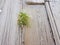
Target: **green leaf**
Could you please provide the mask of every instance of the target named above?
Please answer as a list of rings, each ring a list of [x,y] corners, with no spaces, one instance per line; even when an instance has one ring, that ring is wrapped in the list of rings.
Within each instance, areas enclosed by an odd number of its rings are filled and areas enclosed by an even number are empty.
[[[22,12],[20,12],[18,16],[18,25],[22,27],[23,26],[29,26],[29,18],[30,18],[26,13]]]

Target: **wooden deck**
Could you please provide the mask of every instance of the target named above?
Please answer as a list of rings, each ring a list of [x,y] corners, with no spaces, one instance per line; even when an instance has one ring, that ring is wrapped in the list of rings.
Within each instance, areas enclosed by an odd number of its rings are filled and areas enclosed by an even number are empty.
[[[26,4],[26,0],[0,0],[1,4],[0,2],[0,10],[1,8],[2,12],[0,12],[0,45],[60,45],[60,14],[59,16],[60,12],[60,9],[59,11],[60,5],[59,6],[60,2],[59,0],[49,0],[48,2],[48,0],[43,4],[39,5],[41,4],[37,5],[30,5]],[[23,32],[21,35],[21,29],[18,27],[17,22],[17,17],[19,12],[22,11],[22,10],[28,14],[31,18],[30,23],[30,27],[26,28],[23,28]],[[20,36],[24,35],[23,36],[23,37]]]

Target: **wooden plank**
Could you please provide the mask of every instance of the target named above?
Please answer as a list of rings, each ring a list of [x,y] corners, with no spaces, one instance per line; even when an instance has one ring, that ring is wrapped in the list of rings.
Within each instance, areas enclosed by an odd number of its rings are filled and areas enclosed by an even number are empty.
[[[15,45],[21,45],[22,44],[21,41],[21,30],[19,26],[17,26],[17,33],[16,38],[17,36],[16,40]],[[20,0],[19,3],[19,10],[18,8],[19,12],[22,10],[22,1]],[[17,17],[18,17],[18,13],[19,14],[18,12]],[[18,18],[17,18],[17,19],[18,19]]]
[[[56,45],[60,45],[60,42],[58,34],[55,23],[53,18],[52,13],[49,7],[48,2],[46,2],[46,5],[45,3],[47,11],[50,22],[53,33],[53,37],[55,41]]]
[[[30,10],[34,10],[34,8],[32,9],[30,8],[29,9],[27,8],[26,10],[29,10],[29,15],[32,15],[33,14],[34,16],[32,16],[33,20],[35,20],[35,21],[32,21],[32,24],[31,24],[32,27],[26,30],[26,34],[25,34],[25,45],[35,45],[36,44],[36,45],[51,45],[51,44],[54,45],[54,43],[50,33],[50,29],[49,26],[47,22],[49,21],[46,21],[47,19],[46,19],[46,15],[45,16],[43,14],[45,14],[45,12],[42,14],[42,12],[41,12],[42,10],[41,9],[44,9],[44,8],[42,8],[43,6],[40,7],[40,11],[38,10],[38,12],[37,12],[37,8],[35,8],[36,9],[35,11],[32,11],[30,12]],[[32,13],[32,14],[30,14],[31,12],[35,12],[35,14]],[[39,17],[37,17],[38,15],[41,15]],[[36,18],[33,17],[36,15]],[[37,21],[37,18],[40,19]],[[41,22],[39,22],[41,20]],[[40,23],[38,24],[38,22]],[[38,25],[40,26],[38,27]],[[36,39],[35,41],[34,39]],[[47,23],[47,26],[46,23]],[[36,29],[36,28],[38,28]],[[47,31],[47,30],[49,30]],[[34,31],[32,32],[32,31]],[[37,32],[37,31],[39,31]],[[38,39],[40,39],[38,40]],[[35,11],[36,11],[36,12]],[[39,13],[38,13],[39,12]],[[44,21],[45,20],[45,21]],[[35,22],[35,23],[34,22]],[[39,37],[39,38],[38,37]],[[36,42],[35,42],[36,41]]]
[[[60,10],[59,11],[60,6],[59,3],[60,5],[60,1],[58,2],[50,2],[50,4],[53,15],[57,28],[57,31],[60,38],[60,25],[59,27],[60,23],[60,15],[59,17],[60,13],[59,14]]]
[[[51,31],[50,26],[48,21],[47,14],[46,14],[46,11],[44,6],[43,7],[41,7],[41,9],[39,11],[40,13],[39,12],[37,16],[38,16],[37,18],[38,18],[38,22],[40,23],[38,24],[39,25],[39,31],[38,32],[39,32],[39,35],[41,34],[43,40],[41,41],[42,44],[41,45],[45,45],[45,43],[46,43],[46,45],[54,45],[54,42],[52,38],[52,36],[50,31]],[[42,13],[42,12],[44,12]],[[45,42],[46,41],[46,42]]]
[[[60,42],[60,15],[59,17],[60,13],[58,12],[60,12],[59,8],[60,9],[59,3],[60,5],[60,1],[56,1],[58,2],[50,2],[50,4],[53,15],[55,22],[55,23],[57,30],[59,38],[59,44]]]
[[[38,34],[38,22],[37,22],[37,18],[36,18],[36,11],[38,9],[34,8],[35,6],[32,5],[31,6],[26,5],[27,7],[24,7],[24,10],[26,13],[28,13],[31,18],[31,21],[30,22],[31,22],[31,27],[26,29],[26,32],[25,32],[25,45],[40,45],[40,39],[39,39],[39,34]],[[33,11],[34,13],[32,13]],[[28,11],[28,10],[30,10]],[[37,5],[36,5],[37,6]],[[37,8],[38,8],[38,7]]]
[[[16,40],[17,36],[17,17],[19,10],[20,6],[19,8],[20,4],[19,6],[19,1],[17,0],[6,0],[6,2],[3,8],[3,11],[0,16],[0,45],[15,45]]]
[[[6,11],[8,7],[8,5],[9,1],[7,4],[7,0],[3,8],[3,12],[1,13],[0,14],[0,45],[2,44],[2,43],[3,38],[2,40],[4,33],[4,30],[5,32],[4,27],[6,18],[7,14],[6,16],[7,11]],[[1,7],[1,6],[0,5],[0,7]]]
[[[47,18],[47,14],[46,14],[44,5],[26,5],[24,2],[23,4],[23,11],[27,13],[31,18],[31,22],[29,23],[31,23],[31,27],[27,28],[26,27],[25,38],[25,45],[54,45],[54,43],[50,33],[50,29]],[[43,12],[43,13],[42,14],[42,12]],[[47,23],[47,24],[46,25],[46,23]],[[48,31],[47,32],[47,30],[48,30]]]
[[[1,17],[0,20],[1,22],[0,22],[0,43],[1,45],[21,45],[21,30],[18,28],[18,26],[17,26],[17,16],[20,9],[20,11],[23,11],[21,10],[23,5],[23,9],[26,13],[29,14],[29,16],[31,17],[31,27],[26,29],[26,32],[25,32],[25,45],[54,45],[53,41],[50,34],[50,28],[49,28],[49,24],[48,24],[46,13],[45,11],[44,5],[27,5],[25,3],[22,5],[22,2],[19,2],[18,0],[6,0],[7,1],[4,8],[3,8],[3,13],[0,16]],[[24,37],[23,37],[23,41],[24,41]],[[40,22],[40,20],[42,21]],[[47,23],[47,26],[46,23]],[[2,15],[4,15],[2,16]],[[42,16],[40,17],[40,16]],[[2,17],[4,17],[2,18]],[[47,31],[47,30],[49,30]],[[21,0],[22,1],[22,0]],[[42,12],[43,12],[43,13]],[[38,16],[37,16],[38,15]]]

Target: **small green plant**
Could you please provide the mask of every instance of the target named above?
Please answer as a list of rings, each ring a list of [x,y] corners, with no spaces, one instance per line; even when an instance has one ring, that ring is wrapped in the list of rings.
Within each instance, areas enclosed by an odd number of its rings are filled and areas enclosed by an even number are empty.
[[[29,26],[29,17],[26,13],[22,12],[20,12],[18,16],[18,25],[21,27],[25,26]]]
[[[21,39],[22,37],[23,38],[25,34],[25,30],[24,29],[23,30],[24,26],[29,26],[29,21],[30,17],[25,13],[24,12],[20,12],[18,16],[18,24],[21,29]],[[20,40],[23,41],[22,39]],[[20,36],[19,37],[20,39]]]

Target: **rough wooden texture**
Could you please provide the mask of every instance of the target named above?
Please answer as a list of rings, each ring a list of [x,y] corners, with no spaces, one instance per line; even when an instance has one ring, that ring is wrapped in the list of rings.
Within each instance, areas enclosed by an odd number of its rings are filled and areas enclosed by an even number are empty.
[[[45,9],[45,5],[27,5],[25,1],[27,0],[3,0],[3,1],[0,6],[1,8],[0,9],[2,9],[2,12],[0,14],[0,45],[55,45],[53,40],[52,34],[51,31],[50,25],[48,21],[47,14]],[[17,17],[20,10],[21,12],[23,8],[24,13],[25,12],[31,17],[30,22],[30,24],[31,22],[30,27],[22,29],[25,30],[21,35],[21,31],[20,27],[17,26]],[[52,26],[53,32],[55,37],[54,37],[56,41],[57,44],[56,45],[60,45],[59,44],[59,40],[58,35],[56,31],[56,27],[55,26],[52,18],[54,17],[52,17],[50,21],[52,25],[51,28]],[[50,14],[48,10],[49,16]],[[3,5],[5,6],[2,6]]]
[[[53,37],[55,41],[56,45],[60,45],[59,42],[59,38],[56,26],[54,20],[53,15],[52,17],[52,13],[48,4],[48,2],[45,3],[48,15],[51,26],[53,34]]]
[[[28,11],[29,15],[31,15],[32,16],[32,19],[31,20],[32,22],[31,22],[31,27],[26,30],[26,34],[25,34],[25,45],[54,45],[54,43],[52,39],[51,34],[50,34],[50,28],[46,17],[46,14],[45,11],[44,11],[45,9],[44,9],[44,6],[41,6],[41,7],[40,6],[39,7],[38,6],[35,8],[34,6],[31,6],[31,7],[29,6],[27,9],[25,9],[25,11]],[[36,9],[36,8],[40,8],[40,9]],[[35,13],[32,13],[32,12],[35,12]],[[31,7],[33,7],[32,9]],[[42,7],[43,7],[43,8]],[[43,10],[44,9],[44,10]],[[28,10],[29,10],[29,11]],[[32,11],[31,10],[32,10]],[[43,13],[42,13],[43,12]]]
[[[50,2],[51,11],[52,11],[55,24],[55,25],[57,29],[56,32],[57,30],[59,42],[60,43],[60,12],[59,14],[60,10],[58,9],[60,9],[60,5],[58,4],[60,4],[60,0],[54,0],[57,2]],[[60,45],[60,44],[59,44],[59,45]]]
[[[4,4],[1,14],[0,12],[0,45],[15,45],[16,35],[17,37],[17,30],[18,32],[17,27],[17,15],[19,11],[19,1],[17,0],[3,0],[6,1],[1,4],[5,3]],[[0,7],[1,7],[1,6],[0,5]]]
[[[49,26],[48,20],[47,19],[47,15],[45,10],[45,6],[43,5],[28,5],[24,3],[23,4],[23,8],[24,12],[26,12],[31,18],[31,27],[26,29],[25,36],[25,45],[54,45],[53,39],[52,39],[50,31],[51,30]],[[43,12],[43,13],[42,14],[42,12]]]
[[[50,4],[53,15],[57,28],[58,34],[60,38],[60,9],[59,11],[60,7],[60,4],[59,6],[60,2],[60,1],[56,2],[50,2]],[[55,10],[56,10],[56,11],[55,12]]]
[[[59,17],[60,13],[59,14],[60,10],[58,9],[60,9],[60,5],[58,4],[60,4],[60,0],[55,0],[55,2],[50,2],[50,6],[52,11],[55,22],[56,28],[57,28],[57,32],[59,37],[59,44],[60,42],[60,15]]]

